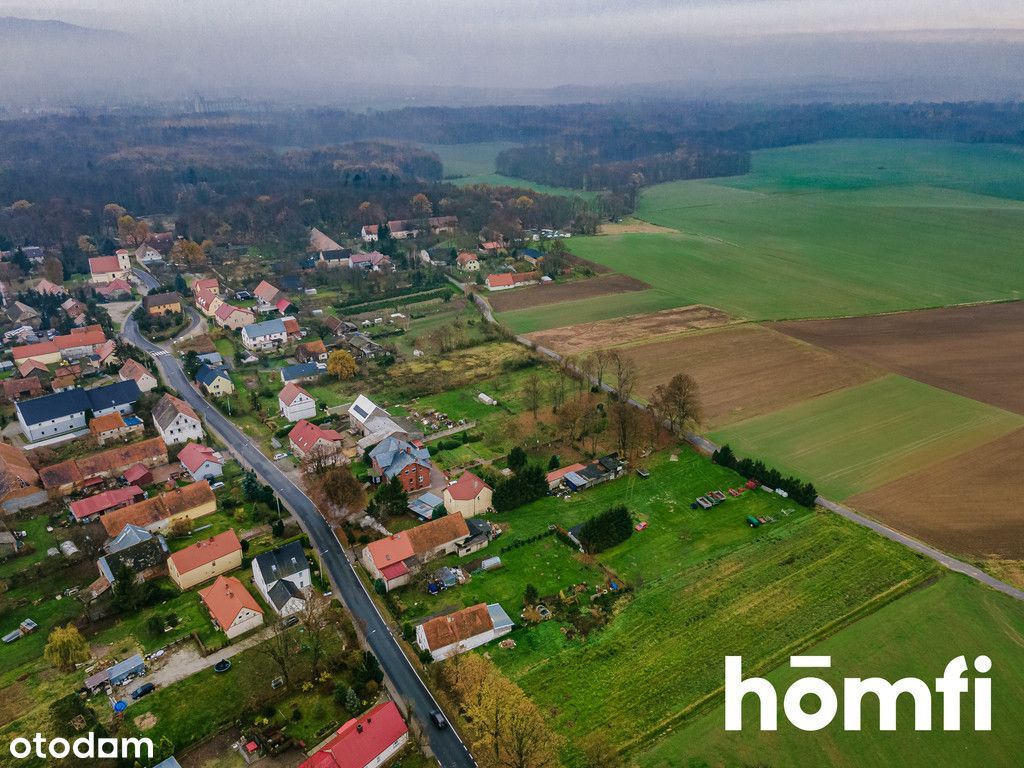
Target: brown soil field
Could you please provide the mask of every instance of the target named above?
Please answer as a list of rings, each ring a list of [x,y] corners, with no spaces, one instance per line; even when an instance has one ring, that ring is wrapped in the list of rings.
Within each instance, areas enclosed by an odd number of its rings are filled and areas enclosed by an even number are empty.
[[[1002,559],[1024,560],[1024,486],[1019,473],[1020,458],[1024,455],[1024,428],[989,443],[848,499],[849,506],[942,549],[955,553]]]
[[[626,292],[646,290],[650,285],[636,279],[622,274],[612,274],[561,283],[541,284],[503,291],[486,293],[486,297],[496,313],[538,306]]]
[[[911,312],[869,317],[775,323],[770,326],[787,334],[816,345],[949,391],[1024,415],[1024,301]]]
[[[703,412],[702,425],[707,428],[714,428],[773,411],[839,389],[863,383],[881,375],[880,371],[757,325],[744,325],[699,332],[685,333],[672,338],[618,348],[637,363],[639,374],[638,395],[647,398],[657,385],[666,382],[678,372],[689,373],[698,383]]]
[[[652,313],[562,327],[528,334],[527,338],[542,346],[552,349],[564,355],[581,354],[599,348],[652,339],[656,337],[726,325],[730,320],[729,316],[716,308],[700,305],[691,305],[683,307]]]

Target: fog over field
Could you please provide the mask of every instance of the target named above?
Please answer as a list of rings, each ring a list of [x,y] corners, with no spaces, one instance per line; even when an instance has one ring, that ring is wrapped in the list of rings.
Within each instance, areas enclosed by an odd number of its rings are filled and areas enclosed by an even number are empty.
[[[898,4],[874,0],[852,3],[841,0],[642,0],[632,3],[524,0],[513,4],[491,0],[397,1],[341,4],[324,0],[277,4],[222,0],[199,4],[136,0],[130,4],[110,0],[0,1],[0,99],[10,101],[74,95],[83,100],[173,99],[191,93],[304,102],[368,104],[578,101],[582,99],[674,95],[686,98],[913,99],[1020,97],[1024,92],[1024,5],[1013,0],[919,0]]]

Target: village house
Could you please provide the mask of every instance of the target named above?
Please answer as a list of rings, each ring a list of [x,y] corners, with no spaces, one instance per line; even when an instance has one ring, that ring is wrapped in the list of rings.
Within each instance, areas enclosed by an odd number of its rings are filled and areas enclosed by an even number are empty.
[[[165,292],[167,293],[149,294],[143,297],[142,301],[142,305],[148,314],[152,316],[157,316],[182,312],[182,302],[180,294],[176,292]]]
[[[24,435],[29,442],[53,438],[83,430],[86,426],[86,413],[90,411],[96,416],[102,416],[116,411],[124,414],[131,413],[133,406],[141,394],[134,381],[110,384],[87,390],[76,388],[16,403],[16,414]]]
[[[12,513],[44,503],[48,496],[41,486],[40,478],[22,449],[6,443],[0,443],[0,470],[7,479],[6,488],[0,498],[0,508],[7,513]]]
[[[238,330],[253,324],[255,320],[255,314],[250,310],[246,308],[242,308],[226,303],[221,303],[214,312],[215,320],[218,326],[232,330]]]
[[[198,278],[191,284],[191,290],[194,296],[196,296],[205,291],[209,291],[216,295],[220,295],[221,291],[217,278]]]
[[[230,395],[235,392],[234,384],[226,367],[209,365],[204,363],[197,370],[195,379],[207,394],[216,397]]]
[[[387,222],[387,226],[393,239],[399,240],[417,237],[424,228],[424,223],[411,220],[392,220]]]
[[[34,376],[40,379],[40,381],[48,381],[52,376],[51,372],[47,366],[35,360],[27,360],[17,366],[18,376],[22,378],[26,378]]]
[[[263,611],[255,599],[236,578],[219,575],[212,585],[198,592],[215,626],[231,639],[261,626],[263,622]]]
[[[492,490],[490,486],[471,472],[465,471],[457,480],[449,484],[444,490],[443,498],[445,509],[451,514],[457,513],[468,519],[491,510]]]
[[[368,271],[381,271],[385,269],[389,269],[393,266],[389,257],[377,251],[373,251],[368,253],[360,253],[352,254],[349,260],[351,267]]]
[[[429,451],[424,447],[420,447],[399,438],[392,436],[386,438],[373,448],[370,453],[373,471],[371,478],[375,482],[385,482],[397,477],[407,493],[430,488],[432,466],[429,456]]]
[[[460,252],[457,256],[457,265],[460,270],[470,272],[475,272],[480,270],[480,263],[477,255],[471,252]]]
[[[147,268],[151,266],[162,262],[163,258],[160,252],[150,244],[142,244],[135,250],[134,255],[136,260],[142,268]]]
[[[118,365],[120,361],[116,353],[117,345],[114,339],[109,339],[95,349],[97,350],[91,360],[95,365],[101,368],[110,365]]]
[[[361,332],[356,332],[346,336],[346,342],[354,356],[358,359],[370,360],[382,354],[385,350],[380,345]]]
[[[119,300],[131,297],[133,289],[130,283],[126,280],[120,278],[116,278],[108,282],[93,286],[93,291],[106,301],[110,301]]]
[[[60,304],[62,309],[68,317],[73,326],[80,327],[86,324],[88,310],[86,305],[74,298],[70,297]]]
[[[436,558],[461,551],[461,545],[468,541],[472,535],[465,519],[458,513],[430,521],[369,544],[362,551],[361,560],[373,580],[381,579],[386,589],[390,590],[409,583],[420,566]]]
[[[184,591],[218,576],[241,568],[243,551],[235,530],[230,528],[223,532],[195,543],[171,555],[167,562],[169,576],[179,589]]]
[[[116,411],[105,415],[97,417],[89,421],[90,434],[99,446],[103,446],[112,441],[128,441],[137,436],[141,436],[144,431],[144,425],[141,419],[133,415],[125,416]]]
[[[387,411],[375,405],[370,399],[360,394],[348,409],[349,423],[350,429],[362,435],[358,443],[359,450],[364,451],[377,445],[385,439],[392,436],[405,440],[409,439],[411,435],[407,428],[389,415]]]
[[[156,430],[168,445],[193,441],[201,441],[205,435],[200,418],[191,406],[182,400],[168,393],[164,395],[153,409],[153,419]]]
[[[193,299],[196,306],[205,316],[209,317],[214,316],[216,312],[224,303],[218,292],[213,289],[207,288],[194,293]]]
[[[266,311],[272,309],[277,308],[280,301],[287,300],[283,292],[266,280],[262,280],[252,292],[261,311]]]
[[[88,259],[91,283],[98,284],[108,283],[116,279],[127,280],[131,269],[129,251],[118,250],[116,255],[95,257]]]
[[[2,385],[5,399],[11,402],[23,399],[38,397],[43,395],[43,387],[39,377],[34,375],[23,378],[11,378],[3,380]]]
[[[72,375],[67,375],[59,376],[55,375],[50,383],[51,390],[55,393],[70,390],[75,388],[77,381],[76,377]]]
[[[450,215],[448,216],[441,216],[428,218],[427,223],[430,229],[433,234],[440,234],[453,232],[457,229],[459,220],[457,216]]]
[[[283,617],[296,613],[304,608],[308,591],[312,586],[310,566],[299,541],[295,541],[276,549],[262,553],[252,560],[253,583],[269,605],[271,605],[278,615]]]
[[[289,341],[299,341],[303,336],[301,327],[295,318],[289,316],[281,318]]]
[[[107,340],[102,328],[97,324],[74,329],[68,334],[55,336],[52,340],[14,347],[11,353],[15,364],[30,360],[34,360],[44,365],[55,365],[64,360],[71,362],[93,356]]]
[[[308,757],[298,768],[376,768],[389,762],[410,741],[408,728],[394,701],[383,701],[359,717],[347,721],[326,744]]]
[[[287,343],[288,335],[283,319],[272,319],[262,322],[249,324],[242,328],[241,334],[242,342],[245,348],[251,351],[263,351],[272,350]]]
[[[344,320],[332,315],[326,317],[323,322],[326,328],[335,336],[343,336],[347,333],[351,333],[357,331],[359,327],[352,323]]]
[[[141,392],[147,392],[151,391],[158,386],[159,382],[155,375],[146,367],[134,359],[128,359],[122,366],[118,373],[118,378],[122,381],[134,381]]]
[[[305,363],[298,363],[281,368],[279,374],[282,383],[292,382],[297,383],[311,381],[327,373],[327,369],[325,364],[317,362],[307,362]]]
[[[564,477],[571,472],[578,472],[587,466],[579,462],[564,467],[547,472],[546,479],[550,490],[554,490],[561,484]]]
[[[331,268],[346,267],[350,266],[351,249],[338,247],[337,249],[320,251],[314,262],[315,266]]]
[[[122,477],[125,482],[143,487],[154,483],[154,478],[152,472],[142,463],[136,463],[124,471]],[[163,448],[166,452],[166,446],[160,438],[152,438]]]
[[[168,530],[178,519],[192,521],[216,511],[216,498],[208,482],[204,480],[192,483],[103,515],[101,521],[109,536],[114,537],[127,525],[131,524],[153,532]]]
[[[67,291],[63,287],[43,277],[32,289],[38,293],[53,296],[59,296],[66,295]]]
[[[143,486],[152,483],[152,477],[146,480],[135,475],[129,475],[128,471],[137,466],[147,469],[165,465],[168,459],[167,446],[159,436],[138,442],[120,445],[76,459],[71,459],[45,467],[38,472],[44,489],[56,495],[66,496],[75,491],[124,475],[127,483]]]
[[[312,423],[305,419],[300,419],[288,434],[289,442],[292,453],[299,459],[303,459],[315,452],[324,459],[330,458],[331,463],[336,463],[344,458],[342,452],[344,438],[342,434],[332,429],[327,429]]]
[[[97,596],[108,588],[113,586],[122,570],[127,569],[137,584],[167,575],[167,561],[169,554],[169,549],[164,537],[139,528],[130,527],[123,530],[119,536],[107,544],[104,555],[98,558],[97,565],[100,577],[90,588],[92,595]]]
[[[416,626],[416,640],[418,648],[429,652],[436,662],[473,649],[511,632],[514,624],[502,607],[497,603],[490,604],[480,603],[443,616],[436,617]]]
[[[12,322],[37,328],[41,322],[41,315],[37,310],[20,301],[13,301],[7,308],[6,313]]]
[[[326,363],[328,358],[328,352],[324,343],[322,340],[318,340],[300,343],[296,348],[296,360],[301,363],[312,362],[321,362]]]
[[[178,455],[179,462],[194,481],[203,480],[210,481],[222,476],[224,460],[221,454],[210,447],[202,444],[189,442],[185,445]]]
[[[539,277],[537,272],[527,272],[525,273],[501,273],[491,274],[486,277],[486,285],[489,291],[497,291],[510,289],[526,285],[535,284],[539,282]]]
[[[143,490],[138,486],[131,485],[102,492],[98,494],[71,502],[69,506],[70,514],[75,521],[81,523],[88,523],[99,519],[103,514],[134,504],[143,497]]]
[[[379,225],[374,224],[372,225],[363,225],[360,232],[360,236],[364,243],[376,242],[379,238]]]
[[[314,398],[303,388],[293,383],[287,383],[279,393],[279,412],[287,419],[292,422],[296,422],[302,419],[308,419],[316,417],[316,404]]]

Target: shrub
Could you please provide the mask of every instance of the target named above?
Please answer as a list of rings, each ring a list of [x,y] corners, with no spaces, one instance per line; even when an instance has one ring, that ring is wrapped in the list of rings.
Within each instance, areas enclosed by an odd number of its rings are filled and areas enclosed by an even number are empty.
[[[632,534],[633,530],[632,519],[625,505],[617,505],[587,520],[580,528],[579,539],[584,549],[589,553],[595,553],[600,552],[627,540]]]

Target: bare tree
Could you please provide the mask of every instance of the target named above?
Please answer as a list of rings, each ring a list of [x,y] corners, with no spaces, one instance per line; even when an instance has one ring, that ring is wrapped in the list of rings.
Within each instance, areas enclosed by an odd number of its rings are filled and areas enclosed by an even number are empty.
[[[295,640],[280,620],[276,625],[273,633],[270,638],[254,647],[257,653],[269,659],[279,670],[286,686],[290,687],[292,665],[297,652]]]
[[[610,353],[610,361],[615,378],[615,388],[618,400],[628,402],[632,397],[638,378],[636,363],[630,358],[617,351]]]
[[[299,622],[304,631],[304,644],[310,649],[311,657],[311,679],[315,680],[319,673],[319,667],[326,644],[332,635],[341,634],[337,631],[340,624],[337,607],[332,601],[325,597],[316,589],[310,588],[306,597],[304,606],[298,615]]]
[[[604,349],[598,349],[592,354],[594,373],[599,388],[603,387],[603,379],[605,375],[609,361],[609,351]]]
[[[542,392],[540,379],[537,373],[533,371],[526,379],[523,385],[523,393],[526,406],[530,409],[536,420],[542,397]]]

